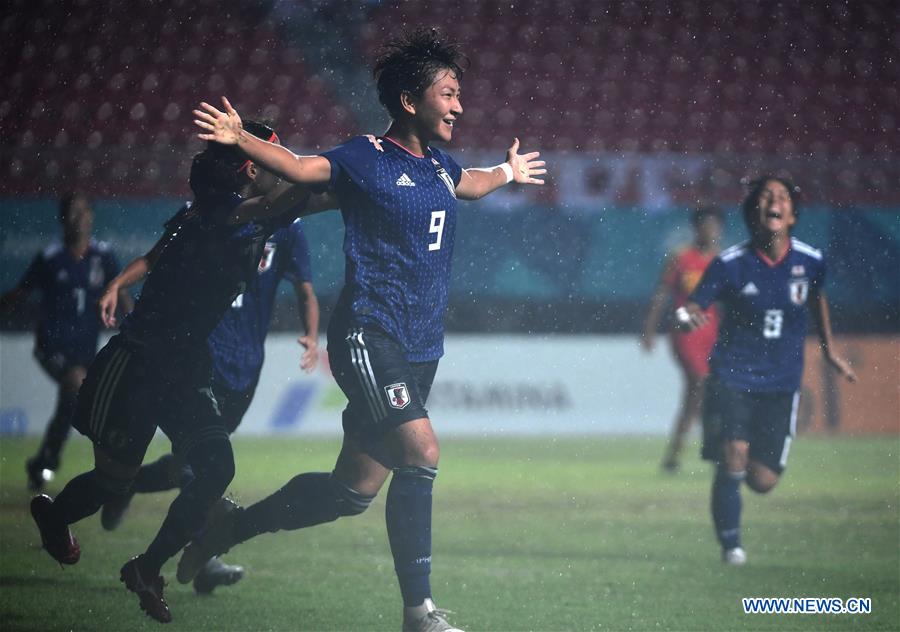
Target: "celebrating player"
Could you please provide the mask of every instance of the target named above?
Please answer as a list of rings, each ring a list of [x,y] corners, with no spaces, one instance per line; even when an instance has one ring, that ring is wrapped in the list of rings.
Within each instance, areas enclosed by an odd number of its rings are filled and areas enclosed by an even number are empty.
[[[41,313],[38,323],[34,355],[44,370],[58,386],[56,410],[49,422],[37,453],[26,462],[28,485],[34,491],[39,491],[59,466],[62,448],[68,436],[79,388],[96,353],[101,322],[96,306],[106,282],[118,273],[118,264],[113,253],[105,243],[91,239],[94,214],[89,200],[80,193],[68,193],[61,198],[59,216],[63,231],[63,243],[54,243],[36,256],[18,284],[0,298],[0,311],[6,312],[25,300],[34,289],[42,292]],[[128,307],[131,303],[130,295],[123,291],[122,300]]]
[[[273,176],[251,180],[242,166],[246,159],[236,149],[213,143],[193,159],[190,181],[196,203],[176,214],[135,307],[123,322],[120,333],[103,348],[91,366],[80,390],[73,425],[94,442],[95,468],[70,480],[55,501],[44,495],[34,497],[30,508],[47,552],[61,564],[76,564],[81,550],[67,526],[96,512],[102,505],[128,492],[158,425],[171,439],[174,452],[190,465],[194,476],[172,503],[163,524],[147,551],[124,564],[120,575],[127,588],[138,595],[141,608],[154,619],[167,623],[172,617],[163,596],[163,581],[159,569],[202,527],[212,505],[219,499],[235,473],[231,443],[211,390],[211,362],[206,340],[223,315],[255,273],[268,236],[294,218],[309,198],[308,188],[283,185]],[[270,128],[248,122],[248,131],[276,141]]]
[[[722,212],[716,207],[700,207],[693,212],[691,220],[694,231],[694,242],[671,257],[664,269],[653,297],[644,325],[642,344],[649,353],[654,348],[657,329],[669,296],[675,309],[684,306],[688,296],[696,286],[713,257],[718,253],[718,244],[722,229]],[[708,325],[696,331],[685,331],[676,327],[672,329],[671,338],[672,349],[685,378],[685,389],[667,450],[662,465],[665,470],[675,472],[680,468],[680,455],[684,439],[694,420],[700,413],[705,380],[709,373],[708,358],[716,337],[719,322],[713,305],[706,312]]]
[[[748,559],[740,540],[741,484],[744,480],[753,491],[764,494],[774,488],[785,468],[796,425],[808,313],[810,309],[818,326],[822,353],[831,366],[850,381],[857,380],[852,368],[834,351],[828,306],[824,292],[825,264],[822,252],[790,236],[798,216],[798,190],[786,179],[768,176],[753,182],[743,205],[743,215],[751,240],[724,250],[710,265],[699,285],[676,316],[688,329],[699,329],[707,323],[705,311],[715,300],[721,304],[723,323],[711,357],[711,374],[704,403],[704,457],[718,464],[712,488],[712,516],[725,563],[740,566]]]
[[[223,97],[224,113],[205,103],[195,112],[202,138],[238,147],[251,159],[291,181],[326,187],[336,195],[345,222],[346,279],[328,329],[328,353],[333,374],[349,401],[343,415],[344,441],[333,472],[299,474],[278,491],[254,505],[228,513],[187,548],[178,566],[179,581],[188,581],[209,557],[262,533],[303,528],[364,512],[392,472],[386,503],[387,530],[404,605],[403,630],[453,630],[442,611],[435,609],[430,588],[432,491],[440,449],[425,405],[443,348],[443,328],[457,218],[456,199],[476,200],[508,183],[543,184],[544,164],[537,152],[518,155],[519,141],[514,141],[503,164],[487,169],[463,169],[433,142],[450,142],[455,123],[464,111],[460,103],[461,53],[432,30],[422,29],[390,42],[374,67],[379,98],[393,120],[383,137],[359,136],[319,156],[297,156],[283,147],[257,140],[242,129],[239,115]]]
[[[230,434],[235,431],[252,401],[264,360],[264,347],[279,283],[283,279],[292,283],[298,299],[305,332],[297,341],[304,348],[299,363],[301,369],[311,373],[318,363],[318,337],[319,307],[312,283],[309,248],[299,219],[289,226],[278,230],[267,240],[255,275],[251,276],[243,293],[237,296],[208,339],[213,368],[212,388],[225,427]],[[166,454],[154,463],[143,465],[139,470],[130,493],[121,495],[104,505],[101,514],[101,523],[105,529],[112,530],[118,527],[134,493],[158,492],[184,486],[193,476],[191,469],[173,454]],[[105,323],[114,327],[117,297],[121,290],[142,280],[152,268],[162,248],[171,236],[168,231],[147,254],[134,260],[109,285],[100,301],[101,313]],[[225,564],[213,557],[194,579],[193,586],[198,593],[210,593],[216,586],[233,584],[243,576],[243,567]],[[248,161],[242,167],[252,182],[258,178],[269,179],[274,177]]]

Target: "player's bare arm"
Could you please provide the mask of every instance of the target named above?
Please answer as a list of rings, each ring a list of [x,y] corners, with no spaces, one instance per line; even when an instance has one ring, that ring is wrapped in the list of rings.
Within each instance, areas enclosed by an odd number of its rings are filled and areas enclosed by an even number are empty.
[[[836,353],[834,349],[829,307],[824,291],[819,291],[812,303],[813,315],[817,324],[820,341],[820,347],[824,357],[833,368],[850,382],[859,381],[857,376],[847,361]]]
[[[227,222],[231,224],[238,224],[290,214],[294,217],[303,217],[336,208],[336,202],[331,194],[313,194],[307,185],[282,183],[266,195],[252,198],[241,203],[235,210]]]
[[[300,156],[280,145],[262,140],[244,130],[240,116],[223,95],[224,112],[207,103],[202,102],[199,109],[192,111],[196,117],[194,123],[206,132],[197,135],[201,139],[218,143],[236,145],[254,162],[290,182],[300,184],[325,184],[329,182],[331,171],[330,161],[321,156]]]
[[[300,362],[300,368],[308,373],[314,371],[318,362],[318,344],[319,306],[312,282],[294,282],[295,292],[297,296],[299,309],[302,315],[304,329],[305,333],[297,339],[298,344],[304,349]]]
[[[461,179],[456,189],[456,194],[459,199],[470,200],[477,200],[511,182],[522,184],[543,185],[545,180],[534,176],[542,176],[546,174],[545,161],[539,160],[540,152],[518,153],[520,142],[516,137],[507,152],[506,161],[494,167],[486,168],[471,168],[463,170]]]
[[[150,271],[158,258],[164,244],[165,238],[160,238],[147,253],[132,260],[117,277],[110,281],[98,303],[101,319],[105,327],[112,328],[117,326],[117,320],[115,316],[120,303],[124,301],[123,312],[131,311],[131,297],[126,290],[144,279]]]
[[[669,275],[672,269],[675,265],[675,258],[670,258],[664,267],[651,300],[649,310],[644,322],[643,333],[641,343],[643,348],[648,352],[652,351],[655,345],[656,332],[669,296],[669,290],[665,280]]]

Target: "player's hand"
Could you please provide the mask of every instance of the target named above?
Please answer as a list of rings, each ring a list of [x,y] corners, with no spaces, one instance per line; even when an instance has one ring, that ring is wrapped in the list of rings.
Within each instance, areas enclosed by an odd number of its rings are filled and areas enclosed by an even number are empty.
[[[650,353],[654,350],[655,346],[655,340],[656,336],[654,331],[654,333],[644,333],[641,338],[641,346],[645,352]]]
[[[507,157],[506,161],[512,169],[514,181],[518,183],[544,185],[544,180],[533,177],[546,174],[545,162],[541,160],[536,160],[540,157],[540,152],[532,152],[520,155],[518,154],[519,146],[519,138],[514,138],[513,142],[507,153]]]
[[[231,105],[227,98],[223,96],[222,100],[224,108],[224,112],[205,102],[201,102],[199,110],[193,110],[193,114],[197,117],[193,122],[198,126],[207,133],[199,133],[198,137],[203,140],[217,142],[223,144],[237,144],[242,128],[241,118]]]
[[[688,303],[684,306],[676,309],[675,314],[678,328],[687,331],[694,331],[701,328],[707,324],[709,319],[702,309],[696,303]]]
[[[830,353],[826,355],[827,362],[839,373],[850,382],[853,383],[857,382],[858,378],[852,368],[847,361],[840,357]]]
[[[318,363],[318,340],[316,336],[307,335],[297,339],[297,341],[305,350],[301,357],[300,368],[308,373],[312,373],[315,369]]]
[[[108,328],[114,328],[118,325],[115,315],[118,305],[118,289],[112,286],[108,286],[104,293],[98,302],[101,320],[104,326]]]

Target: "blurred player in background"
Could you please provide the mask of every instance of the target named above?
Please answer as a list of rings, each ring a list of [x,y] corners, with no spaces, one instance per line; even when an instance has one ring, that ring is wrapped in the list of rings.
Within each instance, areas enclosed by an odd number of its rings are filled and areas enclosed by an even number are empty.
[[[49,422],[37,453],[26,462],[26,470],[29,488],[37,492],[59,467],[61,451],[69,433],[79,388],[97,351],[98,338],[102,324],[97,309],[97,302],[105,286],[120,270],[115,256],[106,243],[94,241],[91,236],[94,216],[90,201],[81,193],[68,193],[60,200],[59,217],[63,232],[62,242],[53,243],[35,257],[17,286],[0,297],[0,311],[6,313],[25,301],[33,290],[41,291],[41,309],[37,327],[34,355],[44,370],[58,386],[56,409]],[[121,299],[124,307],[131,307],[131,297],[123,290]]]
[[[727,249],[714,259],[687,303],[676,316],[689,329],[700,329],[708,323],[706,311],[715,301],[721,305],[722,325],[711,359],[711,373],[704,403],[704,458],[715,461],[717,467],[712,489],[711,513],[725,564],[744,565],[747,557],[740,540],[741,483],[745,481],[752,491],[763,494],[774,488],[786,467],[789,451],[795,432],[803,364],[803,353],[809,310],[816,321],[823,355],[831,366],[850,381],[857,380],[852,368],[834,350],[828,305],[824,292],[825,264],[822,252],[790,236],[798,216],[798,190],[786,179],[768,176],[752,182],[742,208],[750,240]]]
[[[193,159],[190,181],[195,203],[175,215],[167,228],[168,238],[162,246],[135,306],[123,322],[120,333],[103,348],[91,366],[79,393],[73,425],[94,442],[95,468],[72,479],[54,501],[44,494],[33,498],[30,509],[48,554],[62,564],[75,564],[80,557],[80,547],[67,526],[96,512],[102,505],[130,492],[147,448],[158,426],[171,439],[174,452],[192,467],[193,476],[170,505],[167,516],[147,550],[123,565],[120,575],[127,589],[137,594],[142,609],[155,620],[168,623],[172,616],[163,596],[162,566],[202,528],[214,503],[220,499],[235,473],[231,443],[211,388],[212,363],[207,340],[232,303],[256,274],[267,238],[301,214],[309,199],[309,189],[284,185],[276,176],[264,170],[253,180],[242,167],[247,159],[236,149],[213,143]],[[248,121],[248,129],[264,138],[277,139],[270,127]]]
[[[253,139],[242,130],[239,116],[224,98],[225,113],[205,103],[195,113],[204,139],[238,146],[248,157],[290,181],[323,187],[336,194],[345,225],[346,282],[328,327],[328,352],[332,373],[350,402],[343,413],[344,441],[333,472],[300,474],[272,495],[251,506],[227,513],[187,548],[178,565],[179,581],[187,581],[212,556],[262,533],[303,528],[364,512],[392,472],[386,503],[386,526],[404,605],[403,630],[453,630],[442,611],[435,609],[430,586],[433,482],[437,473],[439,447],[425,405],[443,348],[443,330],[455,233],[457,198],[476,200],[510,182],[544,184],[533,177],[546,173],[536,152],[519,156],[515,139],[504,163],[493,168],[464,170],[433,142],[450,142],[455,122],[462,113],[460,98],[463,56],[432,29],[421,29],[389,42],[375,66],[379,98],[393,120],[383,137],[359,136],[319,156],[298,156],[279,146]]]
[[[646,351],[650,352],[654,349],[657,329],[669,298],[674,309],[684,306],[687,298],[696,286],[713,257],[718,253],[723,224],[722,210],[714,207],[699,207],[692,213],[691,220],[694,231],[694,239],[691,245],[680,250],[669,258],[652,299],[644,325],[642,343]],[[671,333],[672,350],[685,378],[685,388],[670,440],[662,464],[665,470],[675,472],[680,468],[680,456],[684,439],[694,421],[700,414],[704,384],[709,372],[708,358],[714,344],[718,328],[718,319],[714,306],[710,306],[706,313],[708,325],[695,331],[686,331],[673,326]]]
[[[289,226],[278,230],[267,240],[255,275],[251,277],[243,293],[238,295],[208,339],[213,371],[212,388],[225,427],[230,434],[236,430],[252,401],[264,360],[264,347],[279,283],[284,279],[293,285],[298,300],[304,332],[297,342],[304,348],[299,364],[302,370],[312,373],[318,362],[318,339],[319,307],[312,283],[309,247],[299,219]],[[100,522],[107,531],[117,528],[134,494],[164,491],[183,486],[193,478],[190,466],[169,453],[152,463],[141,466],[130,493],[122,495],[103,505]],[[116,302],[122,288],[127,288],[144,279],[159,256],[160,251],[171,236],[168,231],[147,254],[134,260],[109,285],[100,301],[101,315],[108,326],[115,326]],[[193,586],[198,593],[210,593],[216,586],[233,584],[243,576],[243,567],[224,564],[214,557],[194,579]],[[261,170],[248,160],[242,167],[253,182],[260,176]]]

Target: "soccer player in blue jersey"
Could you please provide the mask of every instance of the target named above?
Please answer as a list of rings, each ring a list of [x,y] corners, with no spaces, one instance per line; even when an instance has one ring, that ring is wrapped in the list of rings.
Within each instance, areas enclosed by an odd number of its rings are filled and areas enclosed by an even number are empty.
[[[767,176],[753,182],[743,205],[743,216],[751,239],[723,251],[708,267],[699,285],[676,315],[684,326],[693,330],[707,325],[705,310],[716,301],[721,305],[722,326],[711,356],[711,373],[704,404],[704,458],[717,462],[710,508],[724,563],[741,566],[748,559],[740,540],[741,482],[757,493],[766,493],[776,486],[787,464],[789,450],[795,433],[808,317],[810,310],[818,327],[822,353],[833,368],[850,381],[857,380],[852,368],[834,351],[828,306],[824,292],[825,264],[822,252],[790,235],[798,216],[797,189],[786,179]]]
[[[120,270],[115,255],[106,243],[91,239],[94,214],[90,201],[81,193],[68,193],[62,197],[59,208],[59,218],[63,231],[63,241],[51,244],[35,257],[18,284],[0,298],[0,311],[6,312],[22,302],[35,290],[41,291],[41,309],[37,327],[34,355],[44,370],[58,386],[57,403],[37,453],[26,462],[28,485],[34,491],[39,491],[59,466],[61,451],[68,436],[78,390],[96,353],[101,323],[96,307],[104,287]],[[130,296],[123,292],[122,301],[130,305]]]
[[[137,594],[142,610],[161,623],[172,619],[163,595],[163,580],[159,569],[199,531],[234,475],[234,462],[228,431],[223,423],[211,388],[211,361],[207,339],[226,311],[256,273],[267,238],[299,215],[311,196],[307,187],[287,186],[271,173],[251,181],[241,167],[246,158],[236,149],[212,143],[192,162],[190,182],[195,203],[177,214],[170,222],[169,237],[162,246],[134,309],[126,318],[119,333],[103,348],[91,366],[79,392],[73,426],[94,442],[94,469],[70,480],[55,500],[43,494],[32,499],[31,510],[46,551],[61,564],[76,564],[81,549],[67,526],[96,512],[102,505],[129,491],[157,426],[172,440],[173,450],[190,465],[194,476],[172,503],[160,530],[145,552],[124,564],[120,576],[127,589]],[[250,131],[277,141],[271,129],[259,124],[247,124]]]
[[[463,110],[460,100],[461,56],[456,46],[443,40],[434,30],[417,30],[387,44],[375,67],[379,98],[393,120],[383,136],[359,136],[319,156],[298,156],[282,147],[252,139],[242,128],[238,114],[224,98],[224,113],[205,103],[195,113],[204,139],[238,146],[248,157],[290,181],[326,188],[336,196],[345,223],[346,282],[328,327],[328,352],[333,375],[349,401],[343,415],[344,441],[333,472],[299,474],[272,495],[251,506],[228,513],[188,547],[179,563],[178,578],[185,582],[211,556],[262,533],[303,528],[364,512],[391,473],[386,502],[387,532],[404,605],[403,630],[452,630],[442,611],[435,609],[430,588],[432,491],[440,449],[425,405],[443,348],[443,319],[446,307],[457,216],[457,199],[476,200],[508,183],[543,184],[544,165],[537,152],[519,155],[516,139],[502,164],[486,169],[462,169],[451,156],[433,144],[448,141]]]
[[[237,296],[207,340],[213,367],[212,387],[224,425],[230,434],[236,430],[253,399],[264,359],[264,344],[268,331],[278,287],[282,280],[289,281],[295,288],[305,332],[297,339],[303,350],[299,364],[301,369],[311,373],[318,363],[318,336],[319,308],[312,282],[309,247],[299,219],[278,230],[267,240],[255,275],[251,277],[243,293]],[[192,471],[173,454],[167,454],[153,463],[141,466],[130,493],[122,495],[102,507],[101,522],[105,529],[112,530],[118,527],[134,493],[165,491],[184,485],[193,477]],[[128,264],[121,274],[111,281],[99,302],[105,324],[115,326],[116,302],[121,290],[141,281],[150,271],[162,247],[171,236],[168,231],[149,252]],[[218,558],[213,558],[194,579],[193,586],[198,593],[210,593],[216,586],[233,584],[243,576],[243,567],[223,564]],[[244,165],[251,182],[264,173],[252,163]]]

